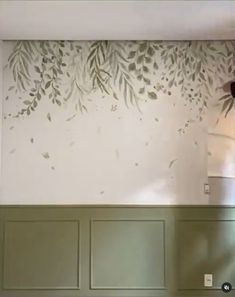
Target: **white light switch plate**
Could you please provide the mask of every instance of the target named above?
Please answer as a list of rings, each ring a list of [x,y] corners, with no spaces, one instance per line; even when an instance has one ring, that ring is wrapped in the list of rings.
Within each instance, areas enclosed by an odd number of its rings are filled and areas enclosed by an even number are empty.
[[[206,183],[204,185],[204,194],[208,194],[206,195],[210,194],[210,185]]]
[[[204,274],[204,286],[207,287],[212,287],[213,285],[213,278],[212,274]]]

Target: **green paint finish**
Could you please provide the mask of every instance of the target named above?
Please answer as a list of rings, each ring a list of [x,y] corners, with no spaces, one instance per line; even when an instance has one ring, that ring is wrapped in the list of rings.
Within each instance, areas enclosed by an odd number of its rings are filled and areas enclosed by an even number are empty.
[[[184,221],[179,223],[179,230],[178,234],[179,240],[179,262],[178,266],[179,270],[179,285],[181,289],[203,289],[203,283],[204,273],[208,273],[213,274],[213,288],[220,288],[223,282],[228,281],[235,284],[235,225],[235,221],[223,221]]]
[[[87,297],[152,297],[209,296],[218,297],[223,295],[219,287],[225,281],[230,281],[235,288],[235,208],[216,207],[72,207],[34,206],[36,207],[0,207],[0,297],[72,297],[76,296]],[[212,273],[214,281],[213,288],[203,288],[203,273]],[[232,297],[233,292],[227,295]]]
[[[92,231],[91,242],[91,265],[92,289],[163,289],[165,281],[164,279],[165,275],[164,237],[164,221],[106,221],[93,221],[91,231]]]
[[[76,222],[53,222],[49,221],[45,222],[34,221],[16,221],[5,223],[4,250],[4,278],[3,287],[6,289],[39,289],[77,288],[78,286],[78,223]]]

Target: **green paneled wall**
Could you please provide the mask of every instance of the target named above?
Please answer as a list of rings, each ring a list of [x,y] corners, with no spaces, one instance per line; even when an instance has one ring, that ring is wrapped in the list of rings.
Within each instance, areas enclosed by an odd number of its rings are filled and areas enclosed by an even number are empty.
[[[229,281],[235,286],[235,208],[216,207],[72,207],[34,206],[36,207],[0,207],[0,277],[1,287],[0,296],[8,297],[29,296],[49,296],[68,297],[73,296],[90,297],[108,297],[189,296],[223,296],[220,289],[222,282]],[[213,273],[213,288],[205,288],[203,282],[205,273]],[[234,295],[234,290],[227,295]]]

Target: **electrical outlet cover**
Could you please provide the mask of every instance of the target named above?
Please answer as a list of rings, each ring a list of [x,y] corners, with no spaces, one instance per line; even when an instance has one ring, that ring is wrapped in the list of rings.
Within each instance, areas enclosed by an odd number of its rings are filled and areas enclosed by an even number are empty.
[[[212,287],[213,285],[213,278],[212,274],[204,274],[204,286],[207,287]]]

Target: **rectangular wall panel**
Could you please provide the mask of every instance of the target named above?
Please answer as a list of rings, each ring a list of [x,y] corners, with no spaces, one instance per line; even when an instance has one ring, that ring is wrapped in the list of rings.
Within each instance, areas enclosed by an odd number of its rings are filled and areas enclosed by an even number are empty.
[[[120,207],[102,207],[88,206],[84,207],[46,206],[0,207],[0,297],[142,297],[222,297],[221,286],[223,282],[230,282],[235,289],[235,208],[229,207]],[[203,283],[204,274],[213,274],[213,287],[205,287]],[[234,290],[226,296],[234,296]]]
[[[132,221],[122,220],[118,221],[103,220],[99,221],[93,221],[91,224],[91,289],[161,289],[165,288],[165,265],[164,242],[164,221]]]
[[[3,285],[4,289],[32,289],[36,290],[47,289],[77,289],[79,285],[78,259],[79,251],[79,231],[77,222],[33,221],[11,221],[5,223],[4,236],[4,264]]]
[[[213,286],[206,289],[220,289],[222,284],[225,282],[235,283],[235,221],[230,220],[226,221],[217,220],[219,221],[183,221],[179,222],[178,240],[179,240],[178,246],[179,256],[178,262],[179,280],[179,285],[180,289],[187,289],[200,290],[205,289],[204,284],[204,274],[213,274]]]

